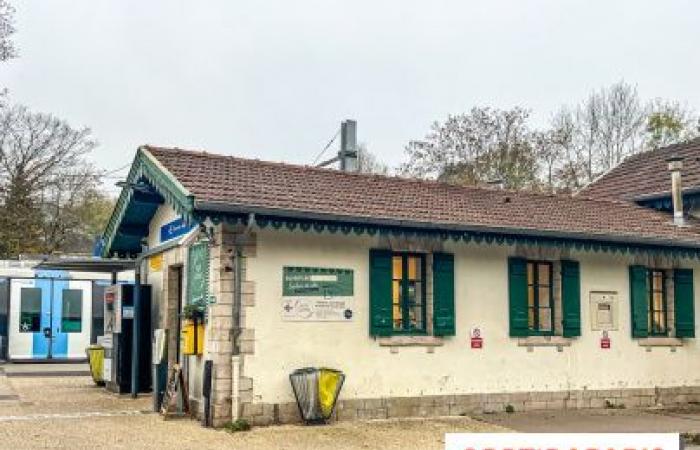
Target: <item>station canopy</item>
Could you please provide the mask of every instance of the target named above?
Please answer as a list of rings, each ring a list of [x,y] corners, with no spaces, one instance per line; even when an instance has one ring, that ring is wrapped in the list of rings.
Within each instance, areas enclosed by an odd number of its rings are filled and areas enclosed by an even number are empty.
[[[114,273],[132,270],[135,268],[135,259],[118,259],[89,257],[91,258],[64,258],[48,259],[43,261],[33,268],[43,270],[61,270],[77,272]]]

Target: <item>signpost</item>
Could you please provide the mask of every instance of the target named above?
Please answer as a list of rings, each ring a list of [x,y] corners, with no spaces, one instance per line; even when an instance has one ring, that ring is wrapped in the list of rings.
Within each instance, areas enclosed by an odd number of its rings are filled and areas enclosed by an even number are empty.
[[[283,292],[281,306],[282,319],[286,321],[352,321],[354,314],[353,308],[354,298],[354,270],[346,269],[310,267],[283,267]]]

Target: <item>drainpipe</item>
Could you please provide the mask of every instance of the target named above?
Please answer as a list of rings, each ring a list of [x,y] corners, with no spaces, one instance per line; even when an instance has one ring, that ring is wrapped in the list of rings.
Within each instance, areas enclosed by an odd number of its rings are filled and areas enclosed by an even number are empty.
[[[674,224],[679,226],[684,225],[684,217],[682,192],[681,171],[683,167],[682,157],[678,156],[673,156],[667,159],[668,165],[668,169],[671,173],[672,188],[671,192],[672,196],[673,209],[674,213],[673,220]]]
[[[242,236],[236,239],[233,257],[234,268],[235,272],[234,277],[232,314],[233,320],[232,341],[232,393],[231,397],[232,403],[232,419],[236,421],[239,417],[240,401],[239,389],[240,367],[240,353],[239,338],[242,332],[241,327],[242,292],[242,261],[243,260],[242,237],[249,237],[255,222],[255,213],[250,213],[248,217],[247,224]]]

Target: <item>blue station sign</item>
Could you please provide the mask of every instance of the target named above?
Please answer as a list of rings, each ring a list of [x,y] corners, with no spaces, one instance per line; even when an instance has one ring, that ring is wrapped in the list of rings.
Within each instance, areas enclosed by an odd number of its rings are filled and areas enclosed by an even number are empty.
[[[190,231],[194,226],[194,224],[189,224],[181,217],[165,224],[160,227],[160,242],[162,243],[178,237],[183,235]]]

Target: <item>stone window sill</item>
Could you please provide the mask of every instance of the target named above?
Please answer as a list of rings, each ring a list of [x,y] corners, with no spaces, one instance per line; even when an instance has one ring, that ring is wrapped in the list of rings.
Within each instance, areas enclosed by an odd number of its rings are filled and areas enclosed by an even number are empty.
[[[683,346],[683,342],[681,339],[672,337],[650,337],[646,338],[641,338],[637,340],[639,345],[643,347],[678,347]]]
[[[390,337],[380,337],[378,340],[380,346],[396,347],[415,346],[430,347],[443,346],[443,340],[441,337],[429,336],[392,336]]]
[[[559,336],[530,336],[526,337],[518,338],[518,346],[525,347],[544,347],[557,346],[555,347],[569,346],[571,345],[572,339]]]

